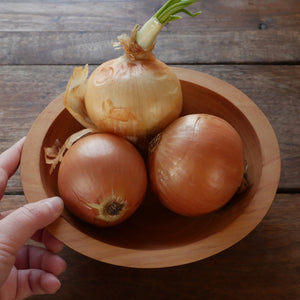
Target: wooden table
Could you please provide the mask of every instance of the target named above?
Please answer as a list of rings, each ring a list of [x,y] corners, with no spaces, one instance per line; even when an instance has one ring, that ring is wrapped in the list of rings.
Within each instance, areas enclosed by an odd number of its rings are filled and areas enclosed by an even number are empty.
[[[240,242],[226,251],[202,261],[182,266],[162,269],[133,269],[114,266],[89,259],[65,247],[61,254],[68,262],[68,268],[61,277],[62,287],[56,295],[31,297],[34,299],[231,299],[300,299],[300,98],[300,4],[298,0],[254,0],[242,1],[226,0],[222,1],[211,0],[197,2],[190,10],[202,10],[203,14],[194,19],[184,15],[182,20],[168,25],[159,36],[155,52],[158,58],[168,64],[193,69],[213,75],[234,85],[250,97],[267,116],[278,137],[282,160],[282,172],[278,191],[274,202],[268,214],[257,228]],[[58,95],[63,92],[74,67],[88,63],[91,70],[103,62],[121,55],[122,50],[113,50],[112,44],[120,33],[127,32],[137,23],[142,24],[156,11],[163,1],[120,0],[102,1],[71,1],[67,0],[53,1],[14,1],[0,1],[0,152],[27,133],[39,113]],[[9,182],[5,195],[0,204],[0,210],[15,209],[25,203],[19,172]]]

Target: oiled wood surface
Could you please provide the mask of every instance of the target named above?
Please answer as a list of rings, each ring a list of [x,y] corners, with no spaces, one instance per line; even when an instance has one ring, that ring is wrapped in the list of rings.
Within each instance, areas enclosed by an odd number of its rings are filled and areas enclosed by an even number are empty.
[[[62,276],[62,288],[56,296],[38,296],[31,299],[209,299],[300,299],[300,95],[300,5],[298,0],[212,0],[198,2],[188,9],[194,12],[201,10],[202,14],[194,19],[184,15],[182,20],[168,24],[159,36],[155,50],[156,56],[166,63],[207,73],[226,81],[238,88],[253,100],[268,118],[278,138],[282,161],[282,170],[278,193],[270,210],[259,226],[248,236],[230,249],[200,262],[178,267],[153,270],[140,270],[118,267],[94,261],[65,247],[61,255],[67,260],[68,268]],[[88,63],[91,71],[99,64],[122,54],[121,50],[113,50],[112,43],[117,41],[117,36],[124,32],[128,33],[135,24],[142,24],[165,2],[160,0],[142,0],[80,1],[56,0],[6,1],[0,0],[0,153],[27,133],[36,118],[50,102],[63,92],[74,67]],[[11,177],[4,199],[0,203],[0,211],[15,209],[25,203],[19,173]]]

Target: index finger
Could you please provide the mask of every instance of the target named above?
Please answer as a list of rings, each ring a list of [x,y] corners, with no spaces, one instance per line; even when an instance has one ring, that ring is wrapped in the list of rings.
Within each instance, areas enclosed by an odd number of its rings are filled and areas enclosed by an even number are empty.
[[[1,154],[0,155],[0,168],[5,170],[9,176],[9,177],[13,175],[17,168],[19,164],[20,159],[22,150],[26,137],[24,137],[21,139],[8,149]]]
[[[25,141],[25,137],[21,139],[8,149],[1,154],[0,155],[0,199],[1,199],[4,193],[7,183],[8,179],[14,174],[17,169],[18,168],[21,156],[22,149]]]

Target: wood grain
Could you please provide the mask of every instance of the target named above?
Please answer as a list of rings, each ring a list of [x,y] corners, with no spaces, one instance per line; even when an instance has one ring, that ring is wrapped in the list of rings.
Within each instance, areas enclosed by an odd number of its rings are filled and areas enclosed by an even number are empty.
[[[115,53],[112,48],[112,43],[117,41],[117,36],[124,32],[128,33],[136,23],[143,24],[161,5],[163,1],[144,1],[132,0],[126,2],[125,7],[122,1],[100,1],[96,2],[68,1],[24,1],[0,2],[0,38],[1,42],[0,53],[0,64],[98,64],[114,57]],[[194,64],[199,63],[293,63],[300,60],[299,48],[300,42],[299,17],[300,10],[296,0],[280,1],[267,1],[263,4],[256,0],[242,1],[200,1],[193,5],[191,11],[203,10],[203,14],[194,19],[183,15],[184,20],[167,25],[157,39],[156,55],[162,60],[168,63]]]
[[[109,299],[234,299],[298,300],[300,296],[299,273],[300,268],[299,213],[300,143],[299,104],[300,88],[299,84],[300,8],[298,0],[222,0],[198,1],[191,11],[202,10],[203,14],[196,18],[183,16],[184,20],[167,25],[159,37],[155,52],[158,58],[173,65],[179,65],[207,73],[229,82],[244,92],[259,106],[269,119],[278,137],[282,158],[282,172],[279,191],[290,191],[296,194],[278,194],[269,212],[260,225],[246,238],[230,249],[203,261],[179,267],[157,270],[139,270],[116,267],[89,259],[68,248],[63,249],[62,256],[67,260],[68,269],[61,277],[63,286],[57,295],[33,297],[29,299],[90,299],[94,298]],[[84,1],[80,0],[27,0],[0,1],[0,152],[27,133],[32,123],[47,104],[63,91],[75,65],[98,64],[108,59],[118,56],[121,52],[112,49],[111,43],[116,41],[117,34],[128,31],[137,23],[142,24],[165,1],[115,0]],[[19,173],[11,178],[6,194],[0,204],[0,210],[13,209],[25,203]]]
[[[202,64],[225,63],[279,63],[292,64],[296,61],[300,61],[299,49],[300,39],[300,32],[283,30],[274,32],[262,31],[247,31],[237,30],[233,32],[194,32],[187,34],[180,33],[170,34],[163,31],[158,38],[155,53],[159,59],[169,64]],[[0,32],[0,39],[2,43],[0,50],[0,64],[6,64],[99,64],[122,54],[121,50],[114,50],[112,44],[117,42],[117,36],[123,32],[118,32],[34,32]],[[130,32],[131,28],[126,31]],[[218,51],[211,50],[218,49]]]
[[[300,162],[299,152],[300,144],[299,138],[300,134],[300,123],[299,119],[300,109],[300,70],[299,66],[278,66],[238,65],[232,66],[228,65],[208,66],[185,66],[181,66],[209,74],[221,79],[235,86],[251,98],[266,115],[274,129],[279,141],[282,159],[282,171],[280,185],[280,189],[291,189],[300,188],[299,178]],[[19,138],[26,135],[32,124],[42,110],[64,90],[74,66],[0,66],[0,89],[2,94],[0,101],[0,151],[3,151]],[[9,183],[8,192],[22,192],[19,177],[15,176]],[[97,66],[89,66],[91,71]]]
[[[121,31],[137,23],[142,24],[155,13],[164,2],[161,0],[143,1],[137,0],[73,1],[67,0],[53,1],[40,1],[36,0],[24,1],[14,0],[16,1],[0,1],[0,25],[1,31],[81,31],[97,32],[116,31]],[[291,30],[296,30],[299,25],[299,21],[297,17],[300,11],[297,0],[288,0],[284,1],[276,0],[268,1],[250,0],[246,1],[218,0],[213,0],[209,1],[199,1],[188,9],[193,12],[198,11],[202,11],[202,16],[192,19],[182,14],[185,20],[181,22],[175,22],[171,25],[167,27],[169,32],[206,31],[232,31],[238,29],[244,30],[255,29],[259,29],[260,23],[265,23],[267,29],[277,30],[284,28]]]
[[[57,300],[80,299],[92,299],[101,295],[101,299],[185,299],[228,299],[232,300],[249,299],[261,299],[272,300],[276,299],[297,300],[300,296],[299,272],[300,264],[300,255],[299,251],[300,241],[299,213],[300,207],[300,194],[278,194],[269,212],[260,225],[247,237],[231,248],[206,260],[183,266],[163,269],[145,270],[117,267],[95,261],[79,254],[66,247],[60,254],[67,262],[67,269],[61,276],[62,286],[58,294],[54,295],[32,297],[31,299],[53,299]],[[0,205],[0,209],[13,207],[24,202],[23,196],[5,196]]]

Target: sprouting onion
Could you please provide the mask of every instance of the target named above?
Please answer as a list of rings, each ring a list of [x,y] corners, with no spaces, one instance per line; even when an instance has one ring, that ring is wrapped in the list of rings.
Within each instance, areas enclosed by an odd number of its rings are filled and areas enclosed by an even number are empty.
[[[87,82],[85,97],[85,105],[88,116],[98,130],[114,133],[129,138],[134,141],[138,139],[147,139],[163,129],[180,115],[182,107],[182,95],[180,83],[176,75],[167,65],[155,58],[152,52],[156,38],[163,27],[169,22],[181,18],[173,14],[180,12],[185,12],[192,16],[200,13],[192,14],[183,9],[196,1],[171,1],[167,2],[141,29],[137,25],[132,31],[131,37],[124,34],[119,37],[119,41],[125,52],[123,56],[106,62],[98,67],[91,75]]]
[[[91,132],[101,132],[112,133],[124,137],[137,144],[144,144],[173,121],[179,117],[182,109],[182,93],[180,83],[175,73],[165,64],[157,59],[152,52],[154,48],[157,35],[168,22],[180,19],[177,13],[185,13],[191,16],[197,16],[199,12],[192,14],[184,8],[191,5],[198,0],[170,0],[140,28],[136,25],[129,36],[124,34],[118,37],[118,45],[124,48],[124,55],[115,59],[106,62],[97,67],[88,79],[88,64],[84,68],[76,67],[66,89],[64,100],[64,105],[76,120]],[[61,160],[63,155],[62,151],[70,147],[70,143],[58,153],[57,158],[50,158],[54,166]],[[83,134],[76,132],[71,141],[73,141]]]

